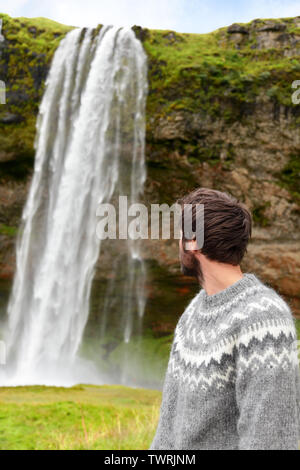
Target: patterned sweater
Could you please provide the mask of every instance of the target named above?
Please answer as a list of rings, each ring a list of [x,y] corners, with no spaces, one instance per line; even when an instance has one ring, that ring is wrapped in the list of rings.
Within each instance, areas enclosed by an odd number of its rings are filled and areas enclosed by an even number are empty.
[[[300,434],[300,380],[296,331],[291,311],[287,303],[273,290],[252,273],[245,273],[242,278],[227,288],[213,295],[207,295],[205,290],[201,289],[181,316],[176,327],[164,383],[159,421],[150,450],[232,449],[241,450],[261,449],[298,450]]]

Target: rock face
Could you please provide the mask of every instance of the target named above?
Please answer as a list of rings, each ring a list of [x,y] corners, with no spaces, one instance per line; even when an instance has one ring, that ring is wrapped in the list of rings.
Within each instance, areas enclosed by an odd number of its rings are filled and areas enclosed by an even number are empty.
[[[255,20],[251,23],[223,28],[209,36],[177,33],[173,31],[151,31],[135,25],[133,30],[142,42],[149,59],[149,94],[147,104],[146,154],[148,173],[145,189],[145,203],[172,203],[199,185],[229,192],[246,204],[252,211],[254,223],[253,236],[242,266],[243,270],[253,271],[282,294],[291,304],[295,313],[300,315],[300,287],[299,283],[300,261],[300,177],[300,106],[292,103],[292,82],[299,79],[299,63],[300,17],[282,20]],[[0,110],[0,277],[13,276],[15,233],[8,230],[17,227],[30,182],[34,157],[33,144],[35,119],[43,85],[53,51],[66,30],[56,27],[50,31],[54,41],[43,48],[37,45],[39,24],[26,24],[31,46],[22,49],[23,61],[29,63],[22,77],[21,66],[13,73],[9,71],[18,50],[16,46],[21,26],[7,16],[2,32],[6,38],[6,51],[0,60],[0,80],[4,75],[9,85],[7,106]],[[180,276],[177,240],[150,240],[143,243],[146,260],[160,269],[164,276]],[[96,277],[100,280],[104,261],[102,257]],[[155,282],[151,283],[151,269],[148,289],[154,289]],[[32,105],[32,92],[36,96]],[[152,272],[152,280],[158,275]]]
[[[218,148],[219,163],[189,161],[189,149],[184,152],[173,150],[168,152],[169,165],[167,169],[161,168],[160,173],[153,172],[150,164],[150,176],[147,182],[147,193],[150,200],[156,190],[161,198],[165,192],[175,200],[178,196],[178,187],[183,194],[197,186],[209,187],[228,192],[247,204],[252,211],[254,222],[253,236],[242,269],[256,272],[265,281],[276,288],[291,301],[295,313],[300,314],[300,286],[299,282],[300,266],[300,214],[299,201],[293,199],[288,189],[280,185],[280,176],[288,166],[290,154],[294,152],[299,157],[299,128],[290,126],[291,122],[284,117],[284,110],[280,111],[278,121],[274,119],[272,106],[262,106],[244,123],[238,122],[228,125],[221,120],[215,121],[209,119],[197,121],[197,116],[187,116],[183,113],[174,113],[167,118],[161,118],[153,136],[153,145],[148,141],[147,152],[149,158],[159,142],[162,147],[161,154],[176,141],[185,140],[192,129],[196,136],[201,129],[201,145],[205,148]],[[173,244],[172,249],[167,245],[152,247],[153,257],[157,252],[157,258],[174,270],[178,267],[177,252],[177,244]],[[190,119],[194,123],[186,128],[186,124]]]
[[[230,34],[230,39],[236,43],[237,49],[247,41],[252,42],[251,47],[254,49],[280,49],[285,48],[284,55],[299,55],[300,44],[299,33],[299,16],[288,21],[286,20],[262,20],[258,19],[245,26],[234,24],[228,27],[226,32]]]

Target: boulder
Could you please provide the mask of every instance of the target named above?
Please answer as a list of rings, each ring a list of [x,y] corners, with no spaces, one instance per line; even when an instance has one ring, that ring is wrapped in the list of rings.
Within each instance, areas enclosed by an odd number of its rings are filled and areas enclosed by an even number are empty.
[[[23,120],[24,122],[24,117],[18,114],[8,113],[7,112],[4,116],[0,117],[0,123],[5,124],[17,124],[22,122]]]
[[[258,29],[256,30],[259,32],[280,32],[285,31],[287,27],[285,23],[282,23],[271,22],[267,23]]]
[[[249,34],[249,32],[247,28],[236,23],[234,23],[227,28],[227,32],[230,34],[236,34],[234,33],[243,34]]]

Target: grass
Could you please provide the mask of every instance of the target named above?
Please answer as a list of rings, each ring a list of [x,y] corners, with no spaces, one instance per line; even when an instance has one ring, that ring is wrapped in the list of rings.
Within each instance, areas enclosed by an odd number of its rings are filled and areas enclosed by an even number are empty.
[[[159,30],[150,30],[143,44],[149,58],[150,95],[148,101],[148,113],[152,114],[156,111],[162,114],[167,114],[173,110],[180,109],[194,111],[204,110],[211,115],[221,115],[225,116],[224,112],[228,112],[228,119],[236,120],[239,113],[245,105],[254,103],[259,96],[264,95],[276,102],[289,106],[291,105],[291,86],[292,78],[296,79],[299,69],[299,63],[296,57],[287,57],[284,53],[284,49],[258,49],[256,42],[256,33],[253,33],[237,48],[226,28],[221,28],[208,34],[190,34]],[[288,33],[299,34],[293,27],[292,19],[286,18],[277,22],[285,21]]]
[[[149,448],[155,433],[159,414],[159,407],[161,399],[161,392],[153,390],[131,388],[117,385],[103,386],[79,385],[71,388],[46,387],[40,386],[5,388],[0,388],[0,450],[7,450],[105,450],[140,450]]]

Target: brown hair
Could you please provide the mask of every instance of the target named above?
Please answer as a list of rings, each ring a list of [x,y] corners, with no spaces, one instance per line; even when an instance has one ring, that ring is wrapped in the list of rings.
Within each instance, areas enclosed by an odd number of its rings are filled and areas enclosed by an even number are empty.
[[[184,236],[183,217],[183,205],[188,204],[192,205],[192,229],[195,234],[196,228],[197,208],[194,204],[204,204],[204,242],[200,252],[211,260],[234,265],[239,265],[247,250],[247,245],[251,237],[252,229],[252,219],[249,210],[238,200],[227,193],[207,188],[199,188],[180,199],[176,202],[182,206],[182,216],[181,220],[183,236],[182,238],[183,242],[189,240]]]

